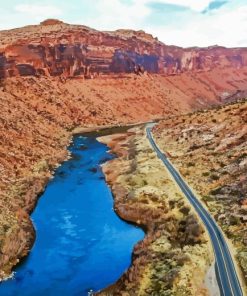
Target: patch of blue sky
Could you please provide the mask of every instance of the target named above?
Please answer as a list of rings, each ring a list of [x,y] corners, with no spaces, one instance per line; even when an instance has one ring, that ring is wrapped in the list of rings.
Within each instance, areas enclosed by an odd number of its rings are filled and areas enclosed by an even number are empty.
[[[208,6],[202,13],[206,13],[211,11],[214,10],[221,8],[222,6],[230,2],[226,1],[213,1],[211,2],[210,2]]]
[[[192,17],[193,12],[188,7],[177,5],[164,3],[156,2],[151,2],[147,5],[151,10],[151,12],[149,16],[145,19],[145,22],[152,23],[152,25],[157,26],[166,26],[166,25],[178,27],[183,26],[184,23],[191,17]]]

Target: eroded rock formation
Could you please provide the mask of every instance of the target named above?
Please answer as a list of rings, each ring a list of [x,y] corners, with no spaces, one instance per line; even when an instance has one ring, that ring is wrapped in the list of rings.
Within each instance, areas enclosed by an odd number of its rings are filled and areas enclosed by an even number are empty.
[[[66,148],[72,135],[71,131],[77,127],[95,127],[101,125],[118,125],[151,120],[166,116],[186,113],[240,97],[246,93],[247,85],[246,49],[226,49],[221,47],[184,49],[172,46],[167,46],[143,31],[119,30],[112,32],[101,32],[82,26],[69,25],[57,20],[48,20],[39,25],[0,32],[0,124],[0,206],[1,210],[0,221],[0,278],[7,276],[19,259],[27,254],[34,240],[34,233],[29,215],[35,206],[38,197],[57,165],[67,158]],[[66,79],[70,77],[82,77],[90,78],[100,74],[98,80]],[[148,72],[162,73],[162,75],[142,75]],[[185,229],[186,225],[179,226],[179,231]],[[192,221],[188,221],[188,225],[194,225]],[[184,235],[185,241],[191,237]],[[131,72],[141,75],[125,74]]]
[[[173,46],[168,46],[159,41],[151,35],[143,31],[119,30],[112,32],[100,32],[84,26],[66,24],[58,20],[49,19],[36,26],[29,26],[19,29],[4,31],[0,31],[0,78],[10,77],[19,75],[23,76],[32,75],[43,75],[71,77],[81,75],[85,77],[90,78],[101,73],[130,73],[134,72],[141,73],[145,72],[156,73],[171,75],[189,71],[193,71],[197,72],[210,70],[216,67],[227,67],[240,68],[247,65],[247,48],[227,48],[216,46],[205,48],[184,48]]]

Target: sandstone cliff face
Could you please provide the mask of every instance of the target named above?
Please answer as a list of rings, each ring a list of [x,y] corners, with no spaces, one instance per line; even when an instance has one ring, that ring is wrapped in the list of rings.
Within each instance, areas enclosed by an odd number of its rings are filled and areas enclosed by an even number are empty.
[[[60,21],[52,20],[47,20],[36,26],[30,26],[19,29],[0,32],[0,78],[16,76],[39,75],[71,77],[81,75],[89,78],[100,73],[123,73],[142,72],[147,71],[151,73],[159,73],[167,75],[171,75],[189,71],[193,71],[197,72],[210,70],[216,67],[227,67],[240,68],[247,65],[247,48],[237,48],[231,49],[215,46],[207,48],[191,48],[185,49],[173,46],[168,46],[160,42],[151,35],[141,31],[123,30],[119,30],[112,32],[100,32],[84,26],[66,24]]]
[[[32,244],[34,236],[33,229],[29,216],[36,203],[38,194],[42,191],[53,171],[60,162],[66,158],[66,149],[73,128],[78,127],[125,124],[151,120],[166,116],[179,114],[221,103],[222,100],[233,100],[243,95],[247,89],[246,49],[228,49],[216,47],[205,49],[185,49],[164,45],[150,35],[142,31],[120,30],[113,32],[99,32],[83,26],[68,25],[56,20],[48,20],[37,26],[29,26],[24,28],[0,32],[0,78],[5,78],[0,81],[0,138],[1,142],[0,149],[0,278],[5,277],[20,258],[26,255]],[[115,74],[113,75],[102,75],[95,80],[65,79],[69,77],[85,77],[90,78],[98,73]],[[145,72],[143,71],[163,73],[165,75],[143,75],[125,74],[125,72]]]

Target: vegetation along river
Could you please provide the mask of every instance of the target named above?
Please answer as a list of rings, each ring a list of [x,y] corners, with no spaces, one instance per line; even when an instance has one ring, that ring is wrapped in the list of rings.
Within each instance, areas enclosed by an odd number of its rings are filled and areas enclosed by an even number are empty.
[[[134,245],[144,237],[144,232],[139,228],[125,222],[118,217],[113,209],[113,198],[110,190],[105,181],[100,165],[104,160],[114,158],[108,152],[107,146],[98,142],[93,135],[86,137],[79,135],[74,137],[73,142],[69,149],[72,154],[72,158],[64,163],[57,169],[54,177],[49,183],[44,193],[40,198],[36,208],[32,215],[32,219],[36,230],[36,241],[30,253],[15,270],[14,277],[0,284],[0,295],[9,296],[81,296],[88,295],[89,290],[97,291],[115,282],[131,264],[131,255]]]

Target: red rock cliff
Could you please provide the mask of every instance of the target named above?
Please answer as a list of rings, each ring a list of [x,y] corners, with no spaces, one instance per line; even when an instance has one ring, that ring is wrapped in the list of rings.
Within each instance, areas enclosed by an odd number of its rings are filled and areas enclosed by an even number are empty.
[[[239,68],[247,65],[247,48],[227,48],[216,46],[205,48],[188,48],[186,49],[174,46],[167,46],[143,31],[119,30],[112,32],[100,32],[84,26],[66,24],[57,20],[49,19],[36,26],[28,26],[23,28],[5,31],[0,31],[0,78],[4,78],[13,76],[40,75],[55,76],[59,75],[67,77],[81,75],[88,77],[102,73],[111,73],[147,71],[153,73],[159,73],[169,75],[176,74],[188,71],[207,71],[216,67],[230,67]]]

